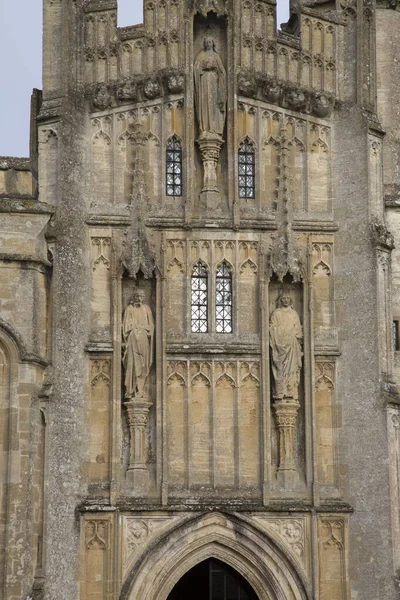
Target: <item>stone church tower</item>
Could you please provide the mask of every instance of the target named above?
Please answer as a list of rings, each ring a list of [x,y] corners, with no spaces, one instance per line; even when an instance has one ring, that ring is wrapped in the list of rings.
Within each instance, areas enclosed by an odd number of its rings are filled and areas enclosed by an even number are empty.
[[[400,399],[396,384],[400,382],[400,109],[400,10],[397,0],[301,0],[292,3],[290,21],[277,31],[275,0],[144,0],[144,24],[117,29],[117,0],[44,0],[44,88],[32,96],[31,159],[0,158],[0,598],[7,600],[393,600],[400,597]]]

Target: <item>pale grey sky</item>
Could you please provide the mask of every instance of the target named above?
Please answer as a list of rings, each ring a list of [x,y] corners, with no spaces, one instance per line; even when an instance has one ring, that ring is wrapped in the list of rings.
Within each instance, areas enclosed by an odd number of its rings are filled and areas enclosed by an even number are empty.
[[[30,97],[33,88],[42,88],[41,71],[42,0],[0,0],[0,54],[2,58],[1,73],[0,114],[0,156],[28,156],[29,150],[29,127]],[[142,6],[143,0],[119,0],[119,13],[118,18],[120,26],[130,25],[142,22],[143,11]],[[289,0],[277,0],[278,8],[278,24],[287,20]]]

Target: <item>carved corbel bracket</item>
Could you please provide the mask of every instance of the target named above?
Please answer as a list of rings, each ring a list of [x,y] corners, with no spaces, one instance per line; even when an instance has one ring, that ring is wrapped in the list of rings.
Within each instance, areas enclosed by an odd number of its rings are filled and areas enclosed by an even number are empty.
[[[137,400],[132,400],[124,403],[127,413],[130,435],[130,460],[127,474],[127,478],[133,483],[135,493],[139,495],[145,493],[148,488],[149,482],[148,464],[147,466],[148,456],[147,441],[148,431],[149,413],[153,403]]]
[[[374,245],[379,248],[379,247],[388,251],[392,251],[395,247],[394,241],[394,237],[388,229],[384,223],[377,221],[371,224],[371,229]]]
[[[298,476],[295,457],[295,443],[299,409],[300,405],[298,401],[291,398],[283,398],[285,399],[275,401],[273,406],[279,438],[279,458],[278,473],[285,488],[290,486],[296,483]]]

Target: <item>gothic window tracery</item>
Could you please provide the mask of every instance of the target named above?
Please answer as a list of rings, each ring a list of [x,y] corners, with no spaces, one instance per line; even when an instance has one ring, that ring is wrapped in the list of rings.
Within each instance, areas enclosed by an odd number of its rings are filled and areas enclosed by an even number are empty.
[[[228,265],[224,262],[218,267],[216,275],[216,333],[232,333],[232,275]]]
[[[191,279],[191,331],[195,333],[208,333],[208,272],[204,265],[199,261],[193,268]]]
[[[166,150],[166,196],[182,196],[183,191],[182,180],[182,147],[181,143],[177,137],[174,136],[168,140]]]
[[[251,199],[255,198],[255,151],[252,142],[247,138],[239,145],[238,156],[238,168],[239,198],[247,199]]]

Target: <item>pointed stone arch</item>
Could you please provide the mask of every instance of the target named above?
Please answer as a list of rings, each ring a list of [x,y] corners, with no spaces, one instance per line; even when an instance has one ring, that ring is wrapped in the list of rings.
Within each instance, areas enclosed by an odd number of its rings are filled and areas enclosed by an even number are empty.
[[[153,541],[130,567],[127,577],[123,585],[119,600],[167,600],[171,591],[184,574],[201,561],[211,558],[220,560],[236,570],[251,585],[260,600],[310,600],[312,596],[301,568],[276,540],[272,539],[265,530],[261,529],[247,517],[232,514],[212,513],[188,518]]]

